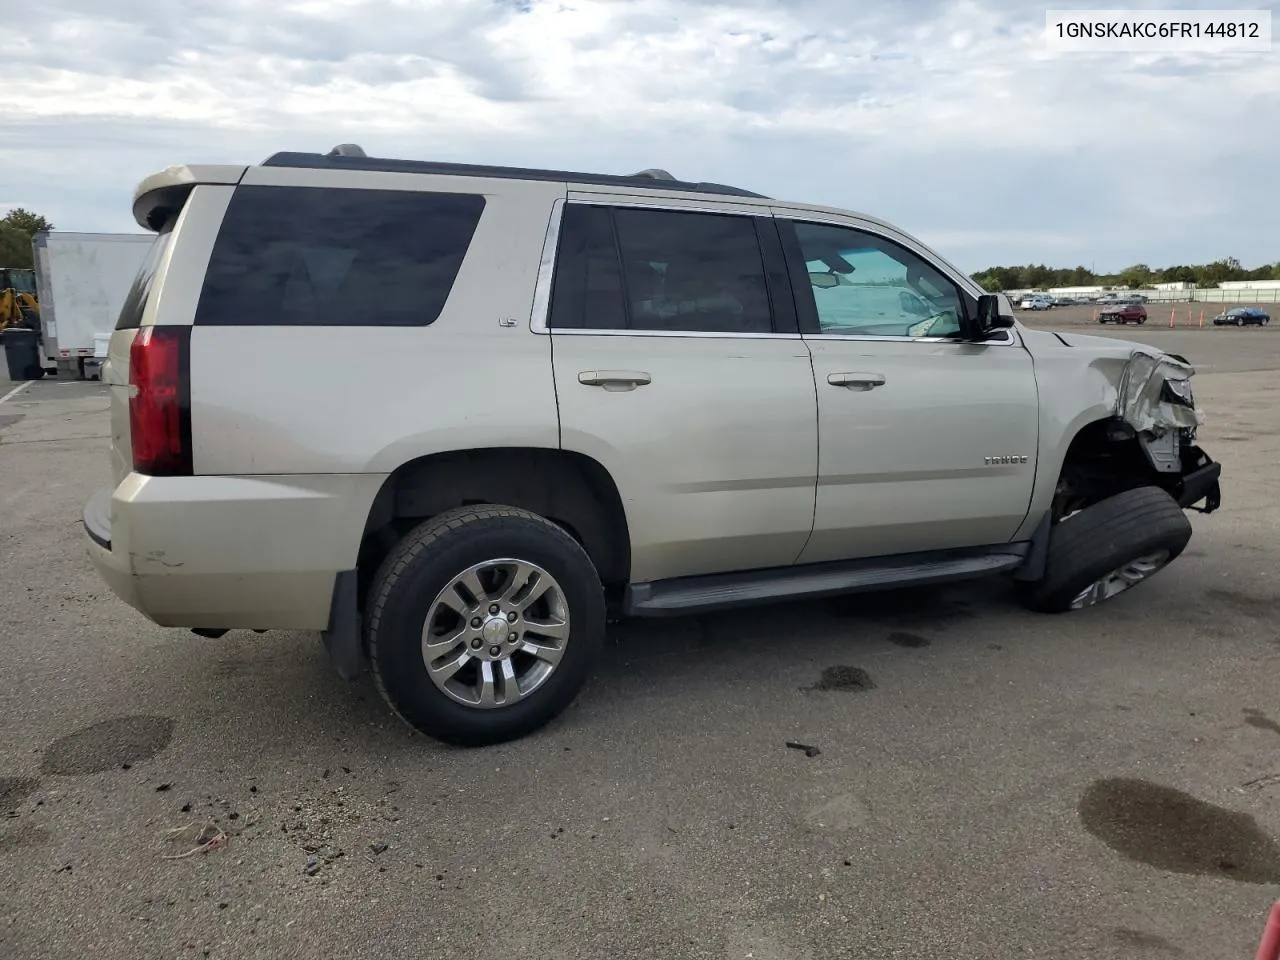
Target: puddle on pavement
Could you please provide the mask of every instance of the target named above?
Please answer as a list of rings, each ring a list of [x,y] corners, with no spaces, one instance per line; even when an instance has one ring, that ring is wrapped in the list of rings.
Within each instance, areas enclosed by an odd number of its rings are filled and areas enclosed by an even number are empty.
[[[41,768],[44,773],[68,776],[92,774],[128,763],[132,764],[153,757],[166,747],[172,739],[174,724],[173,718],[157,716],[126,716],[103,721],[53,742],[44,752]]]
[[[1252,816],[1202,801],[1180,791],[1138,779],[1116,778],[1096,781],[1085,792],[1079,803],[1079,815],[1085,830],[1127,859],[1171,872],[1187,874],[1219,876],[1250,883],[1280,883],[1280,846],[1261,830]]]
[[[1269,731],[1280,734],[1280,724],[1266,715],[1262,711],[1252,708],[1247,708],[1243,710],[1245,718],[1245,723],[1256,728]]]
[[[37,789],[39,785],[39,781],[33,778],[19,777],[0,777],[0,812],[10,810]]]
[[[875,684],[868,672],[861,668],[850,666],[839,665],[824,668],[820,679],[813,685],[801,689],[820,691],[863,691],[875,688]]]
[[[910,648],[914,649],[929,646],[932,640],[914,633],[902,631],[894,631],[889,634],[887,638],[888,642],[901,647]]]

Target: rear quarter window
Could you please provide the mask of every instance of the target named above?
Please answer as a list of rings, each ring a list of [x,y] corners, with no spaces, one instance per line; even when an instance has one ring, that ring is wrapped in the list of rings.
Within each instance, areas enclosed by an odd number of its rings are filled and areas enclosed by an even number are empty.
[[[140,329],[143,315],[162,259],[171,242],[173,223],[171,219],[154,240],[146,258],[135,278],[122,304],[116,325],[116,330]]]
[[[239,186],[234,193],[212,252],[194,322],[201,325],[420,326],[434,322],[444,307],[486,203],[481,195],[298,187]]]

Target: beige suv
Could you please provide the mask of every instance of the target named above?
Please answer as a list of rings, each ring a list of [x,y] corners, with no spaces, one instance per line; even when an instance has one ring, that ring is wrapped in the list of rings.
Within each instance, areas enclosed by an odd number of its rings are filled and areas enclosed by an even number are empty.
[[[347,144],[327,154],[279,154],[256,166],[178,166],[150,177],[136,190],[134,216],[157,240],[123,308],[103,373],[111,394],[113,481],[85,506],[84,526],[91,559],[115,593],[157,623],[216,637],[232,628],[322,630],[329,656],[348,679],[369,668],[390,705],[414,727],[452,743],[485,744],[528,734],[564,710],[585,683],[611,616],[672,616],[738,605],[1009,574],[1034,609],[1058,611],[1093,605],[1148,577],[1183,551],[1191,532],[1183,508],[1216,509],[1220,467],[1196,446],[1197,411],[1185,361],[1132,342],[1024,329],[1002,295],[989,295],[939,255],[890,224],[848,211],[770,199],[738,188],[678,181],[659,169],[621,176],[376,159]]]

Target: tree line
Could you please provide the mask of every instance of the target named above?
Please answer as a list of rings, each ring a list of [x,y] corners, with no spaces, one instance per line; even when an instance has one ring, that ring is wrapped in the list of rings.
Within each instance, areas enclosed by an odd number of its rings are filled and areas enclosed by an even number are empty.
[[[15,208],[0,219],[0,268],[31,269],[33,264],[32,239],[35,233],[54,230],[53,225],[44,217],[21,208]]]
[[[1180,265],[1154,269],[1145,264],[1136,264],[1116,273],[1095,273],[1086,267],[1058,268],[1036,265],[991,267],[973,274],[973,279],[987,290],[993,291],[1034,289],[1075,286],[1123,286],[1136,289],[1147,288],[1156,283],[1171,282],[1188,282],[1203,288],[1211,288],[1224,281],[1253,280],[1280,280],[1280,262],[1246,270],[1234,256],[1199,265]]]

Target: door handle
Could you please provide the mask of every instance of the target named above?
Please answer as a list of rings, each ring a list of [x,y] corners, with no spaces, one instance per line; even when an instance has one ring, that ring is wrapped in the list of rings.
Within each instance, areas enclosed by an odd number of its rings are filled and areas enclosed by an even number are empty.
[[[583,385],[603,387],[606,391],[628,391],[640,386],[651,383],[651,377],[648,373],[641,371],[609,370],[593,370],[579,372],[578,381]]]
[[[886,378],[883,374],[873,373],[866,373],[848,372],[831,374],[827,377],[827,381],[830,385],[852,388],[870,389],[886,384]]]

